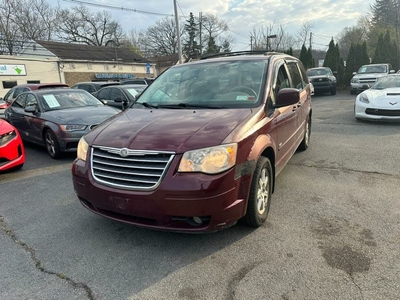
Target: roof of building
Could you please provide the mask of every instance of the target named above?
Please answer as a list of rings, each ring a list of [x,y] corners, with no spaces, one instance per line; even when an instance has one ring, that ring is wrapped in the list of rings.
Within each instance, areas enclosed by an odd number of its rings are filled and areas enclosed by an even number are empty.
[[[176,65],[179,60],[179,56],[178,53],[175,53],[170,55],[164,56],[160,56],[149,58],[150,61],[157,64],[158,67],[169,67],[173,65]]]
[[[134,52],[127,48],[119,48],[100,46],[94,46],[82,44],[70,43],[65,43],[49,41],[41,41],[37,40],[36,42],[59,58],[64,59],[84,60],[99,61],[110,61],[117,60],[123,62],[147,62],[147,59]]]

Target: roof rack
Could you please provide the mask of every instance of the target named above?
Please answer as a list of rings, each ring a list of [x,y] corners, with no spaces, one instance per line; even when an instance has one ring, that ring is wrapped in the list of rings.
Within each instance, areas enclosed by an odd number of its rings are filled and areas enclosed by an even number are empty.
[[[200,60],[218,57],[238,56],[243,55],[270,55],[279,54],[283,54],[285,53],[275,52],[270,52],[263,50],[248,50],[246,51],[226,52],[217,53],[213,54],[205,55],[200,58]]]

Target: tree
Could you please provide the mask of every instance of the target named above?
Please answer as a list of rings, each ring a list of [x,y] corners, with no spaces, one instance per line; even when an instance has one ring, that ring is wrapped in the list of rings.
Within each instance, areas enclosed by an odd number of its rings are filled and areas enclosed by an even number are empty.
[[[183,49],[184,52],[188,58],[198,58],[198,57],[200,53],[200,47],[196,40],[196,37],[198,33],[199,29],[192,12],[190,12],[189,20],[187,20],[184,29],[187,36],[187,38],[184,44]]]
[[[267,26],[262,25],[259,27],[254,27],[250,34],[250,38],[252,42],[252,50],[280,51],[284,51],[294,46],[296,44],[294,37],[287,33],[285,27],[281,25],[277,28],[275,28],[275,23],[271,23]]]
[[[312,54],[312,50],[310,46],[307,51],[307,66],[305,67],[310,68],[314,68],[315,66],[315,61]]]
[[[298,32],[298,45],[305,45],[309,36],[310,36],[312,28],[314,27],[313,23],[308,21],[309,22],[303,22]],[[311,45],[310,46],[311,48]]]
[[[304,44],[303,44],[301,48],[299,59],[303,64],[306,68],[308,68],[307,63],[308,65],[307,56],[307,49]]]
[[[339,47],[337,43],[336,46],[333,39],[329,42],[329,47],[327,52],[325,58],[323,66],[325,67],[329,67],[333,72],[336,72],[336,76],[338,80],[338,84],[344,83],[343,82],[343,61],[340,56]]]
[[[57,13],[57,18],[59,22],[57,34],[59,38],[68,42],[72,42],[81,43],[89,45],[102,46],[107,46],[109,45],[118,46],[118,41],[125,38],[124,37],[121,26],[118,22],[111,19],[111,15],[107,11],[99,12],[95,14],[88,10],[84,5],[72,7],[72,11],[65,9],[60,9]]]
[[[177,38],[175,22],[172,18],[167,17],[157,21],[155,25],[151,26],[141,33],[140,36],[139,41],[142,52],[148,57],[155,56],[163,56],[178,53]],[[183,35],[183,31],[181,31],[181,36]]]
[[[13,55],[17,50],[23,46],[25,40],[22,34],[18,25],[15,21],[16,12],[17,0],[5,0],[0,3],[0,30],[1,34],[0,45],[1,53],[7,53]]]
[[[51,7],[45,0],[20,0],[17,8],[16,6],[16,11],[18,11],[18,18],[17,22],[20,28],[23,37],[27,39],[34,40],[45,40],[47,41],[52,39],[55,33],[56,27],[56,10]]]
[[[215,15],[207,14],[201,18],[201,23],[202,31],[205,32],[205,37],[202,41],[203,45],[200,46],[206,49],[205,53],[218,53],[221,48],[221,44],[227,39],[221,35],[228,31],[228,27],[227,23],[223,20],[218,19]],[[222,43],[218,43],[219,40]],[[211,52],[216,51],[218,52]]]

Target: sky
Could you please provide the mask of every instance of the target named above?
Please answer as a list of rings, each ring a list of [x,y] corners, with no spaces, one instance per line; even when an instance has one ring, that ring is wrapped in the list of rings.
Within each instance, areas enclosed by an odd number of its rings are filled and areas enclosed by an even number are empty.
[[[304,23],[309,22],[311,26],[313,49],[327,50],[332,36],[336,42],[336,37],[344,28],[356,25],[358,18],[370,12],[370,5],[375,3],[375,0],[303,0],[299,1],[295,0],[196,0],[176,0],[178,13],[180,17],[180,26],[183,26],[191,11],[197,17],[199,13],[216,15],[220,19],[227,22],[229,29],[229,34],[233,37],[232,50],[237,51],[250,50],[250,33],[255,28],[268,27],[273,23],[277,29],[281,24],[287,32],[296,36]],[[133,29],[138,32],[156,24],[157,20],[161,20],[167,16],[158,14],[166,14],[174,18],[174,0],[80,0],[46,0],[50,5],[55,7],[58,3],[62,8],[71,8],[84,2],[87,7],[93,12],[106,10],[111,13],[113,19],[118,21],[126,32]],[[115,9],[90,5],[88,3],[111,6],[120,9]]]

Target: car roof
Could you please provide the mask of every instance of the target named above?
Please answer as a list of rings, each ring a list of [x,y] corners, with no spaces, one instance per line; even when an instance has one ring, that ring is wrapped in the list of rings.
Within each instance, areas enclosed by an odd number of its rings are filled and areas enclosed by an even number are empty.
[[[69,89],[69,86],[67,84],[63,83],[41,83],[37,84],[23,84],[12,87],[14,88],[27,87],[31,89],[32,90],[37,90],[47,88],[68,87]]]
[[[81,93],[86,93],[91,94],[86,91],[81,89],[63,88],[56,88],[52,89],[46,89],[36,90],[30,91],[38,95],[49,93],[49,92],[54,93],[58,93],[63,92],[68,93],[66,92]]]

